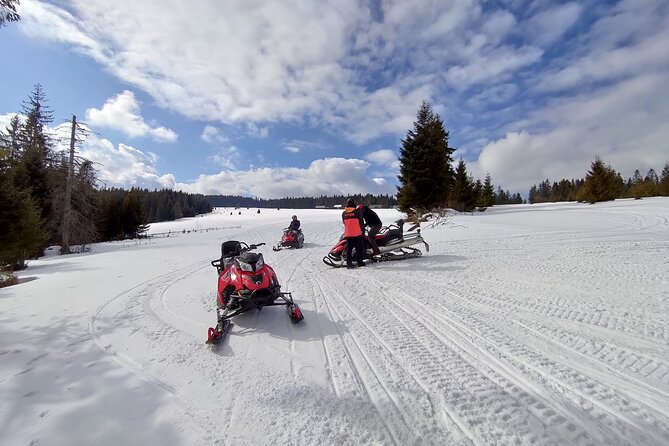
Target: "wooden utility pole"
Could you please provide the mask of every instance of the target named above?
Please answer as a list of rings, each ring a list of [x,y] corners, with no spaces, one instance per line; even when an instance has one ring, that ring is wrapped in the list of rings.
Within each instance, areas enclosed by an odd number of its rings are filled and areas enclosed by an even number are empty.
[[[72,185],[74,173],[74,155],[76,131],[76,117],[74,114],[72,118],[72,123],[69,160],[64,202],[64,210],[62,228],[62,250],[61,254],[70,254],[70,249],[69,238],[71,227],[71,218],[72,212],[71,205]]]

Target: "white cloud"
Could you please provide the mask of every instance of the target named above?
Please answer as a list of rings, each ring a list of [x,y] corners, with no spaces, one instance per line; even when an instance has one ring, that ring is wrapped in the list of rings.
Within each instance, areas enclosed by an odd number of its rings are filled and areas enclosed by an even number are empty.
[[[387,149],[382,149],[370,153],[365,156],[365,159],[375,164],[384,165],[391,165],[397,162],[398,158],[397,154],[393,150]]]
[[[203,130],[201,135],[201,139],[210,144],[217,145],[228,144],[229,140],[221,131],[221,130],[215,127],[210,125],[206,125]]]
[[[366,169],[370,166],[366,161],[355,159],[333,158],[314,160],[308,168],[263,168],[244,171],[226,171],[213,175],[201,175],[195,182],[186,184],[182,183],[176,185],[177,188],[193,193],[214,194],[222,194],[256,196],[264,198],[279,198],[289,196],[311,196],[362,193],[394,193],[394,188],[384,183],[369,179],[366,175]]]
[[[613,154],[610,162],[620,170],[633,166],[636,152],[641,160],[658,145],[647,135],[664,136],[657,129],[666,124],[667,89],[657,86],[653,95],[644,89],[638,97],[628,96],[629,87],[667,77],[669,70],[669,12],[666,0],[621,0],[606,8],[591,8],[575,1],[554,3],[547,0],[488,2],[482,0],[424,1],[386,0],[375,3],[377,11],[357,0],[334,2],[307,2],[296,0],[256,2],[170,2],[118,0],[113,8],[98,0],[70,0],[66,2],[36,1],[22,2],[22,19],[18,26],[34,37],[61,42],[89,56],[124,83],[151,96],[158,105],[189,118],[231,125],[256,138],[267,137],[275,123],[333,132],[359,145],[383,136],[403,136],[410,129],[420,102],[426,98],[446,121],[451,140],[473,157],[482,148],[481,163],[497,170],[497,176],[524,189],[549,172],[553,176],[581,169],[593,152]],[[533,156],[525,169],[501,168],[500,152],[509,154],[512,164],[523,161],[522,146]],[[630,118],[626,120],[605,109],[592,110],[592,105],[624,96],[628,101],[610,100]],[[629,157],[623,157],[615,140],[603,137],[612,128],[611,135],[620,132]],[[307,144],[287,142],[279,146],[311,150]],[[581,156],[557,143],[581,148],[587,155]],[[372,177],[389,178],[376,164]],[[584,140],[601,147],[584,149]],[[561,151],[575,155],[571,158],[555,155]],[[556,163],[539,163],[542,156]],[[636,116],[644,116],[645,121],[637,125]],[[218,162],[231,159],[224,152]],[[148,22],[166,26],[143,26]]]
[[[531,34],[535,42],[542,45],[551,44],[557,40],[568,30],[573,26],[580,16],[583,7],[576,3],[568,3],[559,5],[547,10],[543,10],[531,18],[527,26],[527,32]]]
[[[106,127],[118,130],[123,132],[130,137],[141,137],[148,136],[158,141],[175,142],[179,136],[172,130],[161,126],[150,126],[140,114],[140,103],[136,100],[133,92],[126,90],[120,94],[108,99],[101,109],[90,108],[86,110],[86,119],[90,125]]]
[[[284,147],[284,150],[293,153],[298,153],[302,150],[298,147],[292,146],[288,146]]]
[[[4,133],[6,128],[9,127],[11,120],[18,114],[16,113],[7,113],[5,114],[0,114],[0,132]]]
[[[238,160],[241,156],[241,152],[239,148],[231,143],[229,138],[218,128],[207,124],[202,131],[201,137],[204,141],[217,147],[217,153],[208,157],[208,161],[226,170],[233,170],[237,168]]]
[[[126,144],[115,145],[107,139],[98,136],[92,132],[88,132],[84,142],[80,144],[78,155],[92,161],[98,173],[97,177],[105,187],[120,187],[129,188],[134,186],[151,189],[160,189],[167,188],[172,190],[175,186],[175,177],[171,174],[159,175],[156,165],[159,160],[158,156],[150,152],[146,152]],[[70,124],[62,124],[55,129],[55,133],[62,138],[59,146],[59,150],[67,150],[67,141],[70,135]],[[88,130],[84,125],[84,129]]]
[[[121,80],[151,95],[159,105],[194,119],[217,120],[225,124],[243,124],[252,136],[268,137],[268,124],[279,122],[332,127],[350,141],[361,144],[383,135],[399,135],[406,131],[421,101],[428,98],[445,83],[434,73],[447,72],[449,81],[460,87],[512,72],[535,61],[540,50],[528,46],[510,49],[496,48],[513,30],[517,19],[509,11],[497,10],[484,13],[479,1],[427,2],[381,1],[383,22],[376,21],[367,4],[354,0],[319,3],[299,1],[246,3],[232,2],[197,2],[193,4],[174,2],[166,8],[164,2],[119,0],[112,9],[105,2],[86,0],[69,0],[67,10],[35,0],[24,11],[26,30],[34,35],[63,42],[92,57]],[[480,26],[483,32],[479,37],[471,36],[471,30]],[[170,26],[143,26],[148,22]]]
[[[207,158],[218,166],[227,170],[233,170],[237,168],[238,160],[241,157],[239,148],[233,145],[230,146],[219,148],[219,152]]]
[[[257,125],[253,122],[249,122],[248,124],[247,122],[247,130],[250,135],[255,137],[258,138],[267,138],[269,134],[269,128],[267,127],[262,127]]]
[[[473,173],[481,178],[486,172],[490,172],[495,183],[514,192],[526,193],[530,186],[547,178],[552,181],[584,177],[595,155],[599,155],[605,163],[610,164],[627,179],[637,168],[644,172],[651,168],[658,170],[669,161],[666,143],[669,138],[669,105],[666,100],[669,95],[669,87],[665,76],[651,74],[629,80],[608,89],[553,103],[536,112],[534,122],[528,121],[526,127],[536,127],[535,131],[521,131],[508,133],[505,137],[485,145],[473,168]]]
[[[448,83],[456,89],[464,89],[473,85],[494,79],[498,81],[510,79],[512,73],[520,69],[539,61],[544,52],[540,48],[533,46],[525,46],[520,48],[506,47],[502,47],[496,48],[487,54],[483,54],[469,60],[467,64],[459,66],[452,67],[447,70],[444,76]]]

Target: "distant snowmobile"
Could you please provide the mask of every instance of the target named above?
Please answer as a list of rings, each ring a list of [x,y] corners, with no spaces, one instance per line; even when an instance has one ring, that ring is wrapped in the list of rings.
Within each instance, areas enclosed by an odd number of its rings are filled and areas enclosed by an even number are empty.
[[[418,249],[410,246],[422,243],[424,244],[426,252],[429,252],[429,246],[421,236],[419,227],[415,232],[404,233],[403,226],[405,221],[399,220],[392,224],[381,228],[380,232],[376,235],[374,239],[380,251],[379,255],[373,256],[373,252],[372,247],[367,237],[365,237],[366,253],[366,259],[371,259],[376,262],[395,260],[401,260],[411,258],[420,257],[423,253]],[[330,251],[328,255],[323,258],[323,261],[326,265],[334,267],[341,267],[346,266],[346,262],[347,240],[342,236],[339,241]]]
[[[285,228],[280,242],[276,246],[272,246],[274,251],[278,251],[284,248],[293,248],[298,249],[302,247],[304,243],[304,236],[301,229],[293,230]]]
[[[297,323],[304,319],[298,305],[294,303],[291,292],[282,292],[278,279],[273,269],[265,263],[262,254],[249,252],[265,244],[263,243],[249,245],[243,242],[235,241],[227,241],[222,244],[221,251],[221,258],[211,262],[212,266],[216,267],[218,275],[217,310],[217,325],[208,329],[207,344],[217,344],[230,326],[230,319],[235,316],[251,310],[259,310],[267,306],[284,305],[292,322]]]

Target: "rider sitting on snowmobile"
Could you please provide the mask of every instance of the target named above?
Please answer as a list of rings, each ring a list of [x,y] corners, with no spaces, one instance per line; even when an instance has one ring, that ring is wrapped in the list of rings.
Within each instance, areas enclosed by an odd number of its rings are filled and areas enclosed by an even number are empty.
[[[353,199],[349,198],[346,203],[346,207],[342,214],[342,218],[344,225],[344,236],[347,241],[347,268],[353,268],[352,250],[355,248],[356,252],[356,259],[358,267],[365,266],[364,261],[365,255],[364,232],[364,222],[362,212],[357,208]]]
[[[375,240],[375,237],[379,232],[382,226],[381,220],[376,212],[375,212],[367,206],[361,205],[356,206],[362,213],[365,224],[369,227],[369,230],[367,236],[371,246],[373,250],[373,255],[379,255],[380,251]]]
[[[296,215],[294,215],[292,216],[292,220],[290,223],[288,227],[288,230],[294,231],[298,231],[300,227],[300,221],[298,220]]]

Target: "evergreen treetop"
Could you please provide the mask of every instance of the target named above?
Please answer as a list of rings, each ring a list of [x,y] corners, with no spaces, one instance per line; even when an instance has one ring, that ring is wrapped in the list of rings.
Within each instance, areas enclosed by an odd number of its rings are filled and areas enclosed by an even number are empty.
[[[398,176],[401,186],[398,187],[397,199],[401,210],[406,211],[410,208],[423,209],[429,209],[446,206],[453,179],[454,173],[451,165],[454,149],[448,146],[448,134],[439,116],[432,111],[430,105],[427,101],[423,101],[417,113],[417,119],[414,123],[413,129],[408,131],[407,135],[402,141],[402,145],[400,149],[400,172]]]

